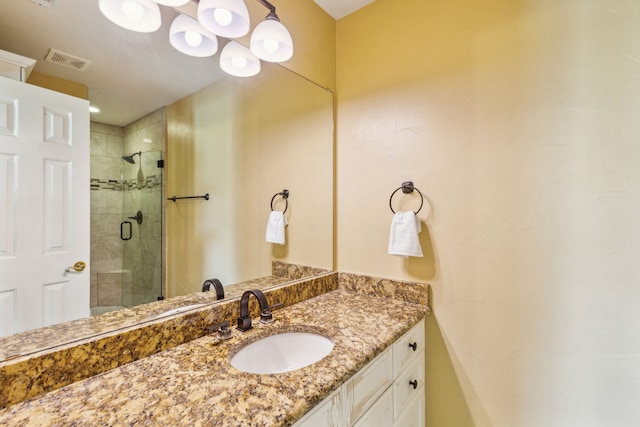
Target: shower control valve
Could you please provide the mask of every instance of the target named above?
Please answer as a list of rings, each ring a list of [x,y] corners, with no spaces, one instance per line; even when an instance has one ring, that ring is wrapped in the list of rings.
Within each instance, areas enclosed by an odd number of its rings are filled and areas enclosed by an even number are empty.
[[[130,219],[135,219],[136,221],[139,225],[142,224],[143,220],[143,215],[141,211],[137,211],[137,212],[135,216],[131,216],[127,218]]]

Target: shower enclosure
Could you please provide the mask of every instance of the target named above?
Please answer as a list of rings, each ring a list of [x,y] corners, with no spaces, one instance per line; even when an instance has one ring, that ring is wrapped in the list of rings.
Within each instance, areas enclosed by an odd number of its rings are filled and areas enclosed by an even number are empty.
[[[163,155],[166,149],[166,129],[164,109],[159,109],[123,127],[91,121],[91,154],[90,158],[91,188],[91,248],[90,261],[91,283],[90,304],[92,315],[151,302],[163,297],[164,281],[163,216],[164,212]]]
[[[162,150],[150,150],[124,154],[117,157],[92,155],[92,176],[100,176],[91,180],[91,311],[94,315],[155,301],[163,297],[163,226],[163,201]],[[102,132],[119,132],[118,128],[94,126],[93,135],[98,140]]]
[[[143,304],[163,298],[162,289],[162,208],[163,204],[162,183],[162,150],[138,152],[123,155],[123,220],[120,227],[120,237],[122,241],[123,261],[123,273],[122,290],[122,306],[127,307]]]

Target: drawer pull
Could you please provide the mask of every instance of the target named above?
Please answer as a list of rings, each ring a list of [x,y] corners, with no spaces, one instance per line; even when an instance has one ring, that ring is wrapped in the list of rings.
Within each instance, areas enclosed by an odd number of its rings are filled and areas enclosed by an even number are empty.
[[[409,347],[410,347],[414,350],[412,351],[416,351],[417,347],[417,343],[415,342],[413,343],[409,343]]]
[[[417,378],[416,380],[410,381],[409,380],[409,384],[413,386],[413,389],[416,389],[418,387],[418,383]]]

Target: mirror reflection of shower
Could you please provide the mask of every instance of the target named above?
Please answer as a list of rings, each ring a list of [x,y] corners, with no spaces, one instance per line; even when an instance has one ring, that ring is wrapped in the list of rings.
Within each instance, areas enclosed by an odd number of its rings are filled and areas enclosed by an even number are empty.
[[[126,240],[122,240],[123,256],[123,270],[130,274],[130,283],[123,282],[123,306],[130,307],[154,301],[162,297],[163,293],[161,288],[162,280],[162,170],[161,166],[162,152],[157,150],[148,151],[144,149],[140,151],[125,151],[121,162],[123,169],[122,173],[123,221],[129,221],[133,223],[131,227],[125,227],[125,232],[130,230]]]
[[[91,311],[94,315],[156,301],[164,296],[163,235],[163,152],[166,140],[164,109],[160,109],[124,127],[91,122],[91,288],[90,299]]]
[[[124,155],[122,156],[123,160],[124,160],[131,164],[135,164],[135,161],[134,156],[136,155],[141,156],[142,152],[140,151],[129,155]]]

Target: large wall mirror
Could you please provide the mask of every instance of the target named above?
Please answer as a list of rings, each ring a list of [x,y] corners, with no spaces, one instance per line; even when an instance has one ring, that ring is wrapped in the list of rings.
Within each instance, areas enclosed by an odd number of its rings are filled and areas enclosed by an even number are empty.
[[[90,102],[104,109],[100,116],[92,116],[92,128],[109,135],[110,129],[135,125],[128,135],[142,140],[150,128],[161,122],[166,144],[155,145],[131,164],[122,158],[138,149],[125,141],[121,153],[112,154],[113,162],[120,162],[124,181],[135,180],[139,165],[155,164],[162,158],[165,162],[161,195],[164,212],[158,218],[163,235],[160,265],[147,270],[144,276],[160,274],[164,280],[161,295],[181,298],[201,290],[203,280],[216,277],[226,286],[272,275],[272,261],[311,267],[323,271],[333,269],[333,94],[322,87],[276,64],[263,63],[259,76],[244,79],[225,75],[219,69],[217,56],[205,59],[188,57],[174,50],[168,42],[168,27],[178,12],[162,7],[163,27],[153,34],[132,33],[114,25],[100,14],[96,1],[68,0],[54,2],[53,7],[38,6],[30,0],[16,0],[2,6],[0,17],[0,49],[36,59],[35,73],[82,83],[88,85]],[[287,209],[286,245],[279,245],[265,242],[265,231],[272,207],[277,210]],[[85,71],[72,70],[43,60],[50,47],[92,61]],[[53,346],[62,344],[44,327],[29,334],[21,333],[20,341],[44,342],[51,336]],[[87,319],[87,329],[67,338],[72,341],[108,331]],[[123,322],[113,322],[114,328],[127,327],[138,320],[134,310],[125,308],[119,315]],[[172,196],[190,196],[210,194],[210,199],[166,200]],[[120,220],[112,220],[116,240],[120,239]],[[289,191],[288,201],[278,196],[271,205],[272,197],[285,189]],[[0,353],[0,360],[14,355]],[[92,221],[92,227],[106,228]],[[43,349],[30,347],[27,353]],[[137,125],[141,120],[149,126]]]
[[[333,131],[332,94],[275,64],[264,64],[259,79],[225,78],[198,92],[167,107],[168,141],[168,196],[189,196],[209,193],[211,197],[208,201],[187,199],[169,203],[167,207],[168,231],[168,295],[184,295],[198,290],[205,278],[214,277],[226,284],[243,282],[272,274],[272,260],[303,266],[331,269],[333,256],[333,150],[332,137]],[[286,211],[285,245],[267,243],[265,237],[267,224],[271,210]],[[285,189],[288,193],[286,200],[281,194]]]

